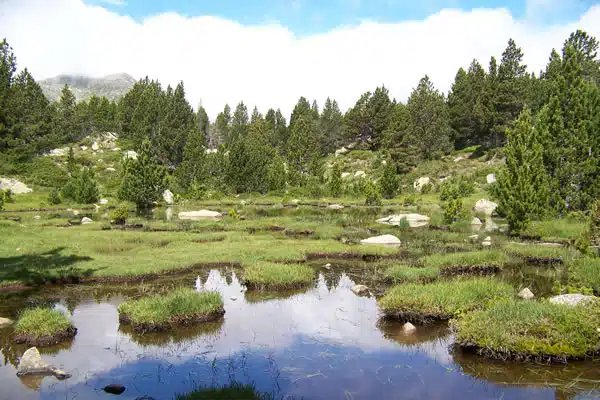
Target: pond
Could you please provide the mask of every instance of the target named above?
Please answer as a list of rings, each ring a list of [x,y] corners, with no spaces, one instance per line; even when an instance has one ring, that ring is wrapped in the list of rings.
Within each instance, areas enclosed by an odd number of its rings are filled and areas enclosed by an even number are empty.
[[[547,399],[594,398],[599,396],[600,369],[592,362],[553,366],[493,362],[454,350],[452,335],[445,324],[418,327],[416,334],[404,335],[401,322],[380,320],[375,297],[357,297],[349,290],[356,282],[352,273],[338,272],[320,273],[317,283],[307,290],[265,295],[246,291],[235,269],[214,269],[197,276],[185,276],[147,284],[123,284],[118,287],[75,285],[0,294],[0,315],[16,316],[21,309],[35,303],[53,303],[54,307],[68,313],[79,331],[73,342],[42,350],[42,357],[72,374],[70,379],[59,381],[52,377],[17,378],[15,364],[26,348],[12,344],[10,330],[0,331],[3,362],[0,368],[0,399],[78,399],[111,398],[101,388],[114,382],[124,385],[127,390],[119,397],[125,399],[170,399],[205,386],[222,386],[235,382],[254,385],[257,391],[279,398],[333,399]],[[139,335],[119,325],[117,308],[126,298],[182,285],[218,291],[223,295],[226,313],[222,320],[168,333]]]

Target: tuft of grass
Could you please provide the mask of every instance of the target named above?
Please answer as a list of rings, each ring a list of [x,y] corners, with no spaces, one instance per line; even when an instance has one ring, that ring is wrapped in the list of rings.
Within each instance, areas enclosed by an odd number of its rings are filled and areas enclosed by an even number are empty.
[[[500,299],[511,299],[514,295],[514,290],[509,284],[489,278],[476,278],[472,279],[444,282],[436,282],[424,285],[420,284],[408,284],[395,286],[390,290],[379,301],[380,308],[387,317],[393,317],[413,321],[422,322],[432,320],[446,320],[464,313],[484,308],[488,303]]]
[[[592,289],[596,294],[600,293],[600,258],[592,258],[586,257],[575,261],[569,265],[568,274],[568,280],[570,285],[582,288]]]
[[[182,395],[177,395],[176,400],[221,400],[219,399],[228,400],[232,399],[239,400],[265,400],[273,398],[268,394],[262,394],[256,391],[256,389],[251,385],[244,385],[235,383],[227,386],[214,388],[206,388],[198,389],[190,393]]]
[[[581,359],[597,355],[600,348],[600,336],[597,329],[600,324],[600,306],[593,307],[557,305],[547,302],[521,301],[522,302],[510,301],[491,305],[488,309],[468,314],[461,319],[452,321],[452,325],[456,332],[456,344],[464,348],[477,351],[481,355],[501,359],[565,362],[572,359]]]
[[[56,344],[75,335],[76,331],[72,323],[63,313],[47,308],[38,307],[26,310],[21,314],[15,326],[15,340],[20,343],[26,343],[30,345],[45,346]]]
[[[583,233],[586,228],[586,222],[571,218],[565,218],[563,219],[556,219],[540,221],[534,221],[530,224],[528,226],[523,233],[524,236],[537,237],[547,241],[551,241],[562,242],[576,239]]]
[[[506,262],[506,257],[503,252],[496,250],[483,250],[481,251],[446,253],[437,253],[426,257],[422,260],[425,268],[437,268],[442,275],[455,275],[477,273],[477,274],[497,272],[501,269]]]
[[[246,282],[249,288],[263,290],[281,290],[297,288],[309,285],[313,282],[315,273],[311,267],[301,264],[286,264],[264,263],[257,263],[245,268],[244,274]]]
[[[394,282],[431,282],[437,279],[440,271],[438,267],[426,267],[422,268],[414,267],[404,264],[398,264],[390,267],[385,270],[384,275],[386,278]]]
[[[192,289],[184,288],[179,288],[165,295],[155,295],[135,300],[129,300],[119,306],[119,318],[122,323],[131,323],[136,331],[143,332],[166,330],[174,326],[185,325],[216,320],[224,314],[222,296],[217,292],[198,292]]]
[[[537,245],[510,243],[503,248],[508,253],[520,257],[531,263],[538,264],[561,264],[566,260],[574,257],[573,252],[566,248],[562,247],[548,247]]]

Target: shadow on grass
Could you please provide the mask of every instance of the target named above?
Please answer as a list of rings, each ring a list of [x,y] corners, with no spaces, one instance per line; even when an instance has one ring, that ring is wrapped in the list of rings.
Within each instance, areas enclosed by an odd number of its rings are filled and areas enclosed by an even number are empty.
[[[18,282],[28,284],[33,284],[71,282],[74,283],[79,282],[82,278],[89,277],[96,269],[85,269],[78,267],[73,267],[74,264],[84,261],[90,261],[93,259],[88,256],[81,256],[70,254],[62,254],[64,247],[59,247],[42,253],[30,254],[8,257],[0,257],[0,283],[5,282]]]

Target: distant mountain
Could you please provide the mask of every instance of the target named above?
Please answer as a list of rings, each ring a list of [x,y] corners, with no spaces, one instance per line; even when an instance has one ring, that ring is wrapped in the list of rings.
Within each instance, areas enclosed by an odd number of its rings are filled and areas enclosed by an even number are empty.
[[[61,91],[65,84],[68,84],[76,97],[77,101],[87,100],[94,94],[100,97],[105,96],[110,100],[116,100],[127,92],[133,85],[136,81],[133,77],[125,73],[111,74],[101,78],[95,78],[78,75],[61,75],[40,81],[39,83],[44,93],[49,100],[57,100],[60,96]]]

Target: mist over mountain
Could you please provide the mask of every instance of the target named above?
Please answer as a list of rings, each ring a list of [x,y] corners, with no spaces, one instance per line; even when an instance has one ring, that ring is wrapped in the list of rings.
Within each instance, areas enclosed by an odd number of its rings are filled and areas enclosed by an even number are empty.
[[[52,101],[59,99],[62,88],[67,83],[76,97],[77,101],[88,100],[94,94],[100,97],[104,96],[111,100],[116,100],[123,95],[132,87],[136,80],[131,75],[124,73],[117,73],[98,78],[80,75],[61,75],[43,80],[39,82],[47,98]]]

